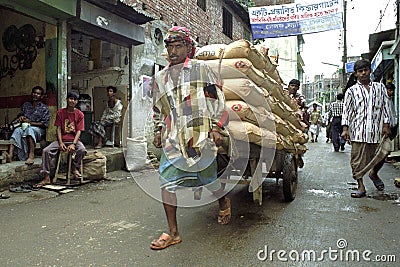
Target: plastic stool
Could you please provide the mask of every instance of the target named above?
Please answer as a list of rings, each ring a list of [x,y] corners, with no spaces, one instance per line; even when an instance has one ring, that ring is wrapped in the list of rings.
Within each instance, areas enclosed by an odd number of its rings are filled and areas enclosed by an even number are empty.
[[[67,151],[60,151],[58,157],[56,170],[55,175],[53,179],[53,183],[56,183],[58,178],[60,178],[62,177],[67,180],[67,181],[66,185],[70,185],[71,168],[73,159],[73,155],[74,157],[75,153],[70,153]],[[66,173],[59,173],[60,166],[61,160],[63,156],[67,156],[68,169]],[[83,183],[83,161],[81,161],[80,169],[81,177],[81,183]]]

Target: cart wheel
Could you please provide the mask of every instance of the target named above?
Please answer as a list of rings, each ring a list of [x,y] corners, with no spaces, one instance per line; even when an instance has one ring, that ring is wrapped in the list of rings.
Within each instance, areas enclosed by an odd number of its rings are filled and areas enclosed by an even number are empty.
[[[298,177],[297,168],[297,164],[294,155],[290,154],[286,154],[284,158],[283,169],[282,168],[283,178],[283,192],[285,201],[289,202],[294,200],[296,195]]]

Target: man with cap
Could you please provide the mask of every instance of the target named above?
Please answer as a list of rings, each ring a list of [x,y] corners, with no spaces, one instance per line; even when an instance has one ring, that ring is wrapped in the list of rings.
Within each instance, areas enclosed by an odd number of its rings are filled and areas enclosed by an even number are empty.
[[[355,61],[354,68],[356,83],[346,90],[344,101],[342,117],[342,122],[343,130],[342,135],[345,140],[350,140],[352,148],[350,162],[353,178],[357,180],[358,186],[358,190],[350,195],[354,198],[366,197],[366,189],[362,178],[357,177],[356,174],[367,166],[374,157],[382,136],[390,136],[390,125],[392,118],[391,106],[389,102],[390,101],[385,87],[382,83],[376,82],[372,82],[370,78],[371,70],[371,64],[367,59]],[[377,164],[369,171],[369,177],[372,181],[375,187],[380,191],[384,190],[384,182],[379,178],[378,172],[383,165]]]
[[[57,141],[54,141],[43,150],[42,157],[42,169],[41,171],[44,175],[44,179],[33,187],[39,188],[51,183],[50,176],[50,165],[52,158],[56,157],[59,151],[67,151],[71,153],[75,153],[72,164],[72,173],[75,178],[81,178],[81,174],[79,172],[79,167],[83,158],[87,151],[80,139],[81,132],[84,130],[84,114],[79,110],[75,108],[79,97],[77,93],[71,91],[67,93],[67,107],[59,109],[57,112],[54,126],[57,126]]]
[[[162,148],[159,171],[161,192],[164,210],[166,214],[169,229],[169,233],[163,233],[158,239],[151,242],[150,249],[159,250],[182,241],[178,231],[176,214],[177,208],[177,202],[176,189],[190,187],[200,189],[204,186],[219,200],[218,224],[228,224],[231,218],[230,199],[225,196],[224,187],[217,178],[216,145],[220,145],[228,120],[228,115],[224,108],[224,96],[218,85],[215,75],[207,65],[190,59],[194,51],[193,42],[188,29],[184,27],[175,26],[170,28],[164,41],[170,64],[156,75],[153,82],[154,137],[153,143],[155,147]]]

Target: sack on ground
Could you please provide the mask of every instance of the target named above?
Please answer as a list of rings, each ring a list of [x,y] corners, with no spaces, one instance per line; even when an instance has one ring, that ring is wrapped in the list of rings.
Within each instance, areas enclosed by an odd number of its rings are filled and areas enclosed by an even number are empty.
[[[144,137],[138,137],[134,138],[127,138],[127,147],[125,151],[124,150],[125,155],[126,165],[128,171],[133,171],[141,169],[146,165],[147,155],[147,139]]]
[[[83,159],[83,174],[86,179],[91,180],[100,180],[105,178],[106,176],[106,165],[107,159],[105,155],[98,151],[93,151],[95,152],[89,152]]]

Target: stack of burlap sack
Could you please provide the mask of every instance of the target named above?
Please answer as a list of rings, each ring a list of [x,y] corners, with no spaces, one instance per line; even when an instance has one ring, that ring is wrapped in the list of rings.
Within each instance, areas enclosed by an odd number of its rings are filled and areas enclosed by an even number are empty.
[[[229,112],[230,117],[229,130],[231,138],[238,140],[247,141],[261,146],[283,150],[300,155],[305,153],[308,136],[303,132],[305,125],[301,121],[301,112],[296,102],[283,87],[283,82],[278,73],[276,61],[268,56],[268,49],[260,45],[253,45],[245,40],[239,40],[226,45],[220,44],[207,45],[197,50],[195,58],[206,63],[219,75],[226,101],[226,107]]]

